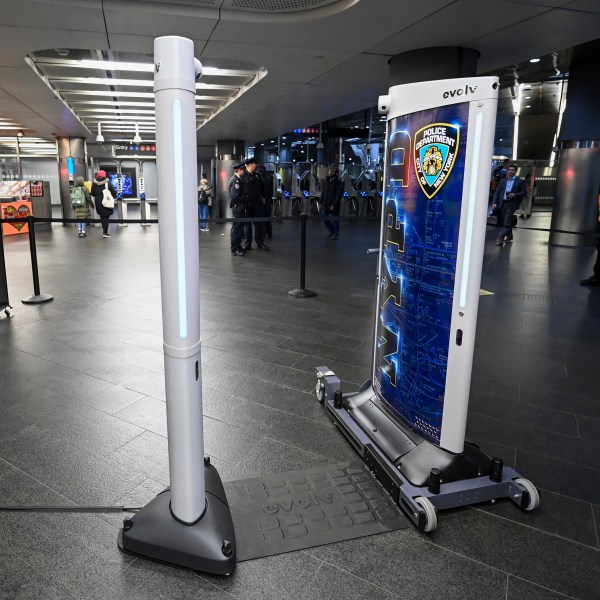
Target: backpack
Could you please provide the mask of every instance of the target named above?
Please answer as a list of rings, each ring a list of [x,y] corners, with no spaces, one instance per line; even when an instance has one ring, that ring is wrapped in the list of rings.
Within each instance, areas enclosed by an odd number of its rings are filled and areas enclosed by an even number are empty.
[[[198,203],[203,204],[207,204],[208,202],[208,197],[207,190],[205,189],[200,189],[198,195]]]
[[[71,203],[73,208],[78,208],[83,206],[86,204],[86,200],[85,193],[82,186],[75,186],[71,192],[70,197]]]
[[[114,208],[115,201],[113,196],[108,187],[108,181],[105,181],[105,185],[103,191],[102,206],[106,208]]]

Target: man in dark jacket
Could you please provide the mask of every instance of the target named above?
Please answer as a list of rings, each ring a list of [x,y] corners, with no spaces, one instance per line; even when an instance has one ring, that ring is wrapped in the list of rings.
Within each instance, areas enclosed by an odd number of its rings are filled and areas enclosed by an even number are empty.
[[[321,214],[323,217],[332,216],[339,217],[340,213],[341,199],[343,195],[343,183],[339,178],[338,173],[338,169],[333,167],[329,176],[323,182],[321,194]],[[339,236],[339,220],[331,220],[325,219],[324,223],[329,233],[329,239],[336,240]]]
[[[116,199],[117,194],[112,184],[108,181],[106,172],[103,170],[99,170],[92,183],[91,194],[94,199],[96,211],[101,221],[103,232],[103,238],[108,238],[111,236],[108,232],[109,220],[113,213],[114,208],[106,208],[102,203],[105,188],[109,190],[113,198]]]
[[[513,164],[508,167],[506,178],[500,180],[494,193],[492,209],[499,209],[502,226],[496,244],[501,246],[505,243],[511,243],[513,240],[513,216],[527,192],[526,186],[524,180],[516,176],[516,165]]]
[[[263,218],[265,213],[266,197],[263,180],[256,171],[257,163],[256,158],[250,158],[245,161],[246,172],[242,177],[242,184],[247,205],[246,208],[246,216],[252,218]],[[253,221],[245,224],[244,230],[245,244],[242,250],[247,251],[251,250],[252,236],[252,224],[254,224],[254,232],[256,244],[258,249],[267,251],[271,249],[264,242],[264,221]]]

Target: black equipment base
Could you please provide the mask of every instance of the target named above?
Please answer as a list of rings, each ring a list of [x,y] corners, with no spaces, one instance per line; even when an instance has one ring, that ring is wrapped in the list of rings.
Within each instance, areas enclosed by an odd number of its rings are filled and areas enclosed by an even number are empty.
[[[317,292],[304,288],[297,288],[291,290],[288,292],[290,296],[298,298],[304,298],[313,297],[317,296]]]
[[[505,497],[509,498],[524,510],[533,510],[539,506],[539,493],[530,481],[522,478],[512,468],[504,467],[502,459],[489,457],[474,444],[466,443],[463,453],[452,453],[429,442],[393,418],[375,392],[370,382],[355,393],[341,394],[340,381],[327,366],[315,367],[317,378],[317,399],[324,404],[328,414],[365,462],[368,468],[383,486],[394,501],[421,530],[432,531],[437,527],[437,510],[479,503]]]
[[[143,557],[211,574],[228,575],[234,571],[236,563],[236,542],[231,514],[220,477],[215,467],[209,464],[204,467],[206,495],[206,508],[204,514],[196,523],[188,525],[177,520],[173,515],[170,508],[171,493],[168,487],[130,519],[124,520],[124,527],[119,531],[118,544],[122,551]]]
[[[41,304],[49,302],[54,299],[53,295],[42,293],[30,296],[26,298],[22,299],[22,303],[30,305]]]

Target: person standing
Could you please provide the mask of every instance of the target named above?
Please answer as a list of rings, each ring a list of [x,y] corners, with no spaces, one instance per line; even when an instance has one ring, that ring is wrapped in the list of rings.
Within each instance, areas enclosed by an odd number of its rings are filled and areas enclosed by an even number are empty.
[[[593,273],[590,277],[580,281],[580,285],[600,287],[600,191],[598,197],[598,215],[596,225],[596,239],[595,237],[597,254],[594,266],[593,267]]]
[[[94,199],[96,211],[101,221],[103,233],[102,237],[107,238],[111,237],[108,232],[109,220],[113,213],[114,207],[112,208],[105,207],[102,202],[104,195],[104,190],[108,188],[114,200],[117,194],[111,183],[108,181],[106,172],[103,170],[99,170],[92,183],[91,191],[91,195]]]
[[[272,194],[273,186],[272,178],[267,173],[265,165],[257,165],[256,172],[261,177],[265,194],[265,203],[263,216],[270,219],[273,215],[273,198]],[[264,236],[268,239],[272,239],[272,223],[270,220],[264,222]]]
[[[254,218],[263,218],[266,204],[266,195],[262,179],[256,171],[257,163],[256,158],[250,158],[245,161],[246,172],[242,177],[243,190],[246,198],[247,206],[247,217]],[[244,230],[245,244],[242,250],[247,251],[251,250],[252,238],[252,224],[254,224],[254,233],[257,249],[268,251],[271,249],[264,242],[264,229],[262,221],[247,222]]]
[[[213,193],[212,186],[210,186],[207,179],[203,175],[198,188],[198,203],[199,213],[200,231],[209,231],[208,223],[206,221],[209,217],[209,208],[212,204]]]
[[[492,208],[500,210],[500,219],[502,226],[495,245],[501,246],[505,243],[511,243],[513,240],[513,218],[515,211],[519,208],[521,201],[527,192],[525,182],[522,178],[516,176],[516,165],[512,164],[508,168],[506,177],[499,181],[494,195]]]
[[[75,184],[71,194],[71,200],[76,220],[77,219],[90,219],[91,215],[90,208],[92,205],[92,201],[90,193],[85,186],[85,180],[81,175],[75,178]],[[78,225],[78,233],[79,237],[86,237],[86,223],[81,221]]]
[[[233,165],[234,174],[229,181],[228,186],[228,190],[233,219],[238,219],[246,216],[246,201],[242,180],[245,170],[244,162],[240,162]],[[235,256],[244,256],[245,253],[241,246],[244,227],[244,222],[233,221],[230,235],[231,245],[231,254]]]
[[[321,194],[321,215],[324,217],[332,216],[339,217],[340,213],[341,199],[343,195],[343,183],[339,176],[339,172],[337,168],[333,167],[323,183]],[[339,219],[333,220],[326,219],[323,221],[329,233],[328,237],[332,240],[337,240],[339,236]]]

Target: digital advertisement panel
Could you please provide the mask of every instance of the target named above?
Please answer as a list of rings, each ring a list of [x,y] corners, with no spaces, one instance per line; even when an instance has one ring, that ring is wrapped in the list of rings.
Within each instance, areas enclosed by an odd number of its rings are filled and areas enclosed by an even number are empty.
[[[469,102],[422,111],[390,119],[387,131],[385,199],[379,282],[376,346],[374,368],[374,387],[385,403],[412,429],[439,446],[440,441],[450,338],[450,330],[459,239],[469,108]]]

